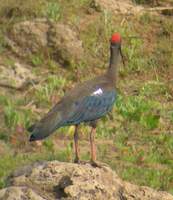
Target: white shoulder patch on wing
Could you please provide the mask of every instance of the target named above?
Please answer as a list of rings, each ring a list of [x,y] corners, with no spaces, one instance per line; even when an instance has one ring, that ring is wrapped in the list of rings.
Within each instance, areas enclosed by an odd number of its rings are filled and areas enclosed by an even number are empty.
[[[91,94],[93,96],[101,95],[103,92],[104,91],[100,88],[98,89]]]

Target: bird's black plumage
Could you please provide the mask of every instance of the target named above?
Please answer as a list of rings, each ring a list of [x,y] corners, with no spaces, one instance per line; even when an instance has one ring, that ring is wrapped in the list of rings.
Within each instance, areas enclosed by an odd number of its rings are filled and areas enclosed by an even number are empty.
[[[114,88],[111,89],[111,86],[107,82],[104,77],[99,77],[98,80],[94,79],[90,82],[88,81],[78,87],[75,88],[65,95],[63,99],[59,103],[55,105],[41,121],[30,127],[30,129],[32,132],[32,141],[36,140],[43,139],[53,132],[53,131],[62,126],[73,125],[79,124],[83,122],[87,122],[96,120],[105,115],[109,111],[110,111],[112,107],[115,100],[116,93]]]
[[[82,122],[85,122],[94,121],[105,115],[112,107],[115,100],[115,91],[105,91],[100,88],[94,92],[89,96],[87,96],[80,100],[75,102],[74,107],[75,107],[72,113],[70,113],[69,117],[64,121],[64,125],[68,125],[79,124]]]
[[[77,125],[83,122],[89,122],[94,121],[100,118],[106,114],[110,111],[116,98],[115,84],[116,80],[116,66],[118,62],[120,47],[120,43],[113,44],[111,46],[111,56],[109,68],[106,73],[91,80],[89,80],[79,84],[73,89],[67,92],[67,93],[61,100],[61,101],[56,104],[39,122],[31,126],[28,130],[32,132],[30,139],[32,141],[43,139],[48,136],[60,127],[70,125]]]

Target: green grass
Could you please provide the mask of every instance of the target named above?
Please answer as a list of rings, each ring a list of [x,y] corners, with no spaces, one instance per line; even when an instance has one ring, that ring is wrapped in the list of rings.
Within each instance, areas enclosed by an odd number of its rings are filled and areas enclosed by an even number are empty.
[[[124,119],[131,121],[135,121],[139,123],[139,124],[147,129],[152,129],[157,128],[159,121],[160,116],[156,113],[159,112],[159,107],[160,107],[158,103],[150,100],[151,101],[147,101],[143,96],[131,96],[127,98],[120,96],[117,101],[117,109],[118,113],[120,113]]]
[[[4,122],[6,126],[7,128],[8,126],[8,128],[13,130],[18,125],[20,125],[18,124],[25,126],[23,127],[28,127],[29,123],[30,125],[30,120],[32,113],[30,110],[25,109],[17,110],[15,104],[13,104],[13,103],[9,101],[7,104],[6,106],[5,104],[4,111]]]
[[[46,83],[42,86],[36,90],[36,92],[35,96],[38,102],[40,102],[42,104],[46,103],[50,103],[50,98],[53,94],[55,91],[59,90],[58,92],[59,96],[62,96],[63,95],[63,91],[62,90],[64,87],[66,83],[66,81],[63,77],[52,75],[54,76],[49,76],[47,79]]]
[[[32,55],[30,59],[33,66],[35,66],[35,67],[43,65],[43,56],[39,55]]]
[[[58,21],[60,19],[61,15],[61,8],[60,4],[57,3],[59,2],[49,2],[48,1],[47,6],[45,13],[46,14],[44,15],[50,19],[55,20],[53,21]]]
[[[24,2],[21,0],[11,0],[5,1],[7,0],[1,0],[0,13],[1,18],[5,20],[8,20],[8,24],[5,25],[9,25],[9,23],[13,23],[13,21],[19,21],[25,19],[37,17],[43,16],[43,12],[45,9],[46,5],[46,1],[44,0],[38,0],[37,3],[36,3],[31,0],[26,1],[28,2]],[[10,18],[10,22],[9,20]]]

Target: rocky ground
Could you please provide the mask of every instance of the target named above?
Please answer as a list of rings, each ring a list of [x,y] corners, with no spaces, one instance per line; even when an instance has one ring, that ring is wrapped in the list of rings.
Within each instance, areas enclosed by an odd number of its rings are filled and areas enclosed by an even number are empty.
[[[157,191],[152,189],[148,187],[142,187],[124,181],[118,177],[116,173],[107,166],[103,164],[101,168],[96,168],[92,167],[89,163],[80,165],[71,163],[60,162],[56,161],[48,162],[37,163],[30,165],[24,167],[14,172],[8,180],[9,184],[7,188],[0,190],[0,200],[30,200],[59,200],[57,199],[66,200],[110,200],[173,200],[173,196],[165,192]]]

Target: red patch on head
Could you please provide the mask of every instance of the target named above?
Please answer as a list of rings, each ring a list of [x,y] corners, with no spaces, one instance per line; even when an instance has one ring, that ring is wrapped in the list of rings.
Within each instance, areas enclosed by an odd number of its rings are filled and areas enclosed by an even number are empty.
[[[119,33],[114,33],[111,38],[111,43],[120,43],[121,41],[121,37]]]

